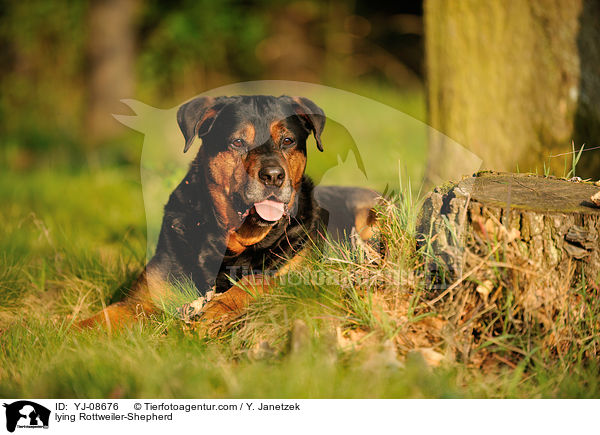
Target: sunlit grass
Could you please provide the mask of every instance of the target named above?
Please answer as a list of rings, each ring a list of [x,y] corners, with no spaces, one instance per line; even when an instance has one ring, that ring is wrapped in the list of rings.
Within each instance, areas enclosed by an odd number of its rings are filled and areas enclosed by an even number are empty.
[[[73,315],[90,314],[136,277],[144,263],[144,219],[134,172],[103,171],[91,173],[56,174],[50,173],[19,174],[20,182],[14,190],[9,184],[18,174],[3,174],[0,185],[6,202],[3,207],[2,254],[0,337],[0,397],[592,397],[599,396],[598,365],[589,361],[552,362],[539,357],[543,364],[527,363],[515,370],[505,367],[484,373],[456,360],[432,370],[416,352],[402,355],[405,349],[398,343],[399,355],[390,351],[390,344],[419,323],[418,311],[412,319],[400,319],[382,308],[391,306],[377,293],[361,282],[343,286],[314,284],[309,280],[293,285],[284,285],[272,295],[258,300],[232,330],[217,338],[201,338],[168,314],[110,337],[102,331],[81,332],[67,331]],[[395,218],[383,220],[388,242],[397,241],[387,260],[405,268],[407,279],[414,252],[409,210],[404,210]],[[344,248],[327,245],[313,255],[300,275],[316,276],[320,273],[356,273],[353,253]],[[309,331],[300,352],[290,352],[290,331],[299,319]],[[366,265],[366,274],[378,275],[378,265]],[[412,307],[419,311],[418,293],[413,292]],[[519,341],[500,338],[513,345]],[[589,316],[596,312],[591,306]]]
[[[69,331],[72,321],[97,311],[124,292],[141,271],[146,260],[146,224],[139,171],[133,166],[77,167],[71,163],[64,166],[48,165],[31,172],[7,169],[0,173],[0,334],[0,397],[326,397],[600,397],[600,367],[587,353],[597,353],[599,304],[591,287],[572,289],[580,295],[582,317],[571,327],[572,346],[559,358],[542,350],[540,332],[532,328],[527,335],[497,334],[479,346],[498,357],[498,364],[482,369],[460,355],[453,325],[427,303],[428,292],[422,274],[428,246],[417,251],[415,228],[420,193],[418,185],[403,185],[378,209],[384,258],[378,258],[365,247],[338,246],[332,242],[315,245],[302,270],[290,272],[272,294],[257,299],[246,313],[218,337],[203,337],[177,319],[172,308],[149,321],[110,336],[101,331]],[[424,112],[422,95],[401,103],[387,102],[417,118]],[[497,311],[498,322],[510,322],[511,307],[509,302]],[[335,126],[329,134],[330,143],[349,139]],[[372,152],[385,156],[386,143],[373,145]],[[315,159],[310,171],[320,171],[328,165]],[[443,358],[439,366],[430,362],[431,357]],[[414,161],[423,160],[422,149],[418,149]],[[504,357],[520,354],[516,364]],[[333,182],[346,183],[352,181],[333,178]],[[375,172],[374,177],[389,177]]]

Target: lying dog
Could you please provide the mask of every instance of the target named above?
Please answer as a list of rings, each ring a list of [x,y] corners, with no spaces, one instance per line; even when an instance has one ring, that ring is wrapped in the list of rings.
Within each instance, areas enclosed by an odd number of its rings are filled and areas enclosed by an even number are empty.
[[[178,109],[177,120],[185,139],[184,152],[188,151],[197,137],[202,138],[202,145],[186,176],[172,193],[164,210],[164,216],[156,252],[124,300],[109,306],[100,313],[79,323],[80,327],[91,327],[98,324],[119,327],[139,317],[157,312],[172,283],[191,279],[201,297],[214,287],[217,295],[202,308],[201,317],[206,320],[217,320],[224,314],[241,310],[253,298],[246,288],[249,283],[256,292],[265,292],[272,285],[269,279],[251,279],[244,276],[244,271],[282,271],[290,261],[301,256],[308,243],[322,238],[322,229],[328,228],[336,239],[354,232],[364,239],[369,239],[374,221],[373,207],[379,195],[367,189],[344,187],[314,187],[309,177],[304,174],[307,159],[306,142],[311,133],[319,150],[323,151],[321,136],[325,123],[325,113],[306,97],[238,96],[233,97],[199,97],[185,104]],[[238,280],[238,285],[231,286],[231,277]]]

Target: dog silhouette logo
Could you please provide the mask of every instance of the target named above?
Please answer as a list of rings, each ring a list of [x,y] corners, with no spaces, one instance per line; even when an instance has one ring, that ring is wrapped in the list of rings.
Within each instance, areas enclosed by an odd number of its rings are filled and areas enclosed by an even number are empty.
[[[9,432],[14,432],[16,428],[48,428],[50,415],[51,411],[43,406],[31,401],[21,400],[23,401],[17,401],[10,404],[2,404],[6,409],[6,427]]]

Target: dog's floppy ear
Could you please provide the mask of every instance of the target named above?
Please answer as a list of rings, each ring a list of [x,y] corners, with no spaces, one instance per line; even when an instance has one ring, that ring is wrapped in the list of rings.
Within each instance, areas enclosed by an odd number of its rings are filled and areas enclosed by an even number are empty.
[[[303,97],[292,97],[295,112],[305,123],[307,129],[313,133],[317,146],[320,151],[324,151],[321,140],[321,134],[325,124],[326,118],[323,110],[310,100]]]
[[[184,154],[190,148],[196,137],[201,137],[205,135],[210,131],[217,116],[229,101],[229,99],[220,97],[219,98],[209,97],[198,97],[184,104],[178,109],[177,116],[177,121],[185,139]]]

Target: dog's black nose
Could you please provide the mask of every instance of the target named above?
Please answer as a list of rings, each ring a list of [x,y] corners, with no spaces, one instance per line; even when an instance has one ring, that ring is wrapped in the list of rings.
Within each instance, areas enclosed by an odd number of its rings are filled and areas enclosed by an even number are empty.
[[[280,188],[284,181],[285,177],[285,173],[283,168],[279,166],[268,166],[263,168],[259,171],[258,175],[261,181],[266,185],[272,185]]]

